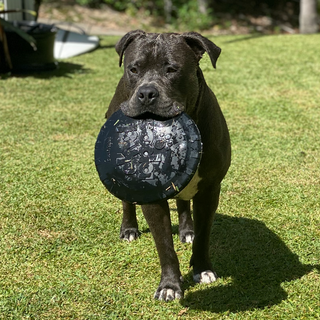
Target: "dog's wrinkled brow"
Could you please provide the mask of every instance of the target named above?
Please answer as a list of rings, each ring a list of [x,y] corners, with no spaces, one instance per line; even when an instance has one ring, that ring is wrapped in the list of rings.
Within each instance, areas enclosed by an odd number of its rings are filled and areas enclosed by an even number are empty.
[[[158,34],[156,38],[154,40],[153,45],[153,49],[152,51],[155,57],[156,55],[157,57],[159,49],[163,48],[165,41],[163,34]]]

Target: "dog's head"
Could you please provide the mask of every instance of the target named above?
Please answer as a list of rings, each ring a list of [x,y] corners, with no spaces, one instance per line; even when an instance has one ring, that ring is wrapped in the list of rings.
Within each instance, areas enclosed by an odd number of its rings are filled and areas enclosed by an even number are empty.
[[[125,115],[132,117],[137,117],[151,113],[159,117],[170,118],[175,116],[184,111],[190,113],[196,104],[198,98],[201,74],[199,67],[199,62],[203,54],[207,51],[214,67],[221,51],[214,43],[197,33],[193,32],[181,34],[169,33],[164,34],[146,33],[140,30],[136,30],[128,33],[117,43],[116,50],[120,57],[120,67],[124,59],[124,72],[123,79],[126,90],[129,94],[128,100],[122,103],[120,107]]]

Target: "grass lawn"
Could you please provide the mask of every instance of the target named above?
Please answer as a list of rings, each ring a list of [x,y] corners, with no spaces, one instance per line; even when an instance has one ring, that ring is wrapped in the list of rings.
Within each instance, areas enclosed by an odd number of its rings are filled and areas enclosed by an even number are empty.
[[[206,55],[201,62],[205,77],[217,96],[228,123],[232,139],[233,159],[231,168],[223,183],[220,205],[212,231],[211,245],[212,259],[220,280],[210,285],[195,285],[192,281],[192,271],[188,267],[192,245],[179,243],[175,205],[171,201],[174,241],[184,279],[185,298],[169,303],[154,301],[153,296],[160,279],[160,269],[156,251],[151,234],[140,210],[138,216],[142,235],[136,242],[128,243],[119,240],[121,213],[120,201],[109,195],[100,181],[94,165],[94,143],[104,120],[104,115],[122,71],[118,66],[118,57],[113,47],[117,40],[116,36],[102,38],[102,48],[88,54],[62,61],[58,70],[46,73],[0,79],[0,319],[238,319],[320,319],[320,149],[319,145],[320,115],[320,35],[287,35],[255,37],[241,36],[219,36],[213,41],[223,49],[215,71]]]

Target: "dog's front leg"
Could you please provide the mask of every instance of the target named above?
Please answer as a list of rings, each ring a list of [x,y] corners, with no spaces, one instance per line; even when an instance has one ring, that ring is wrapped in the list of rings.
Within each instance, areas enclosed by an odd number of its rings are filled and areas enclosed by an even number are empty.
[[[122,200],[123,212],[123,217],[120,232],[120,239],[126,240],[130,242],[137,239],[139,236],[138,225],[136,217],[136,206],[130,203],[123,201]]]
[[[169,207],[167,201],[161,201],[160,203],[147,205],[142,205],[142,210],[153,236],[159,256],[161,268],[161,280],[158,288],[154,296],[156,299],[168,301],[181,298],[183,295],[181,288],[181,275],[179,267],[179,262],[176,254],[174,250],[171,227],[171,223]]]

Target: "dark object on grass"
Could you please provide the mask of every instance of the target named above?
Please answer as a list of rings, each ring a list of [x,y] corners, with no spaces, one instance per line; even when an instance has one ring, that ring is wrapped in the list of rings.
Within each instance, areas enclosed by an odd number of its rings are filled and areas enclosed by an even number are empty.
[[[95,147],[95,163],[101,180],[107,189],[114,195],[122,200],[132,203],[143,204],[151,203],[174,197],[189,183],[196,171],[200,162],[202,147],[200,133],[195,123],[187,114],[183,113],[173,118],[165,120],[156,120],[151,118],[141,119],[135,119],[124,115],[121,110],[117,110],[107,121],[101,129]]]
[[[18,27],[27,34],[32,36],[35,41],[35,46],[33,46],[24,39],[13,29],[11,29],[7,21],[4,31],[5,30],[7,45],[11,61],[11,66],[4,63],[5,53],[4,49],[0,44],[0,72],[6,72],[10,71],[15,72],[33,72],[51,70],[56,68],[56,63],[54,57],[54,45],[56,32],[56,28],[52,25],[42,24],[31,21],[25,21],[23,22],[14,22],[11,26]]]

